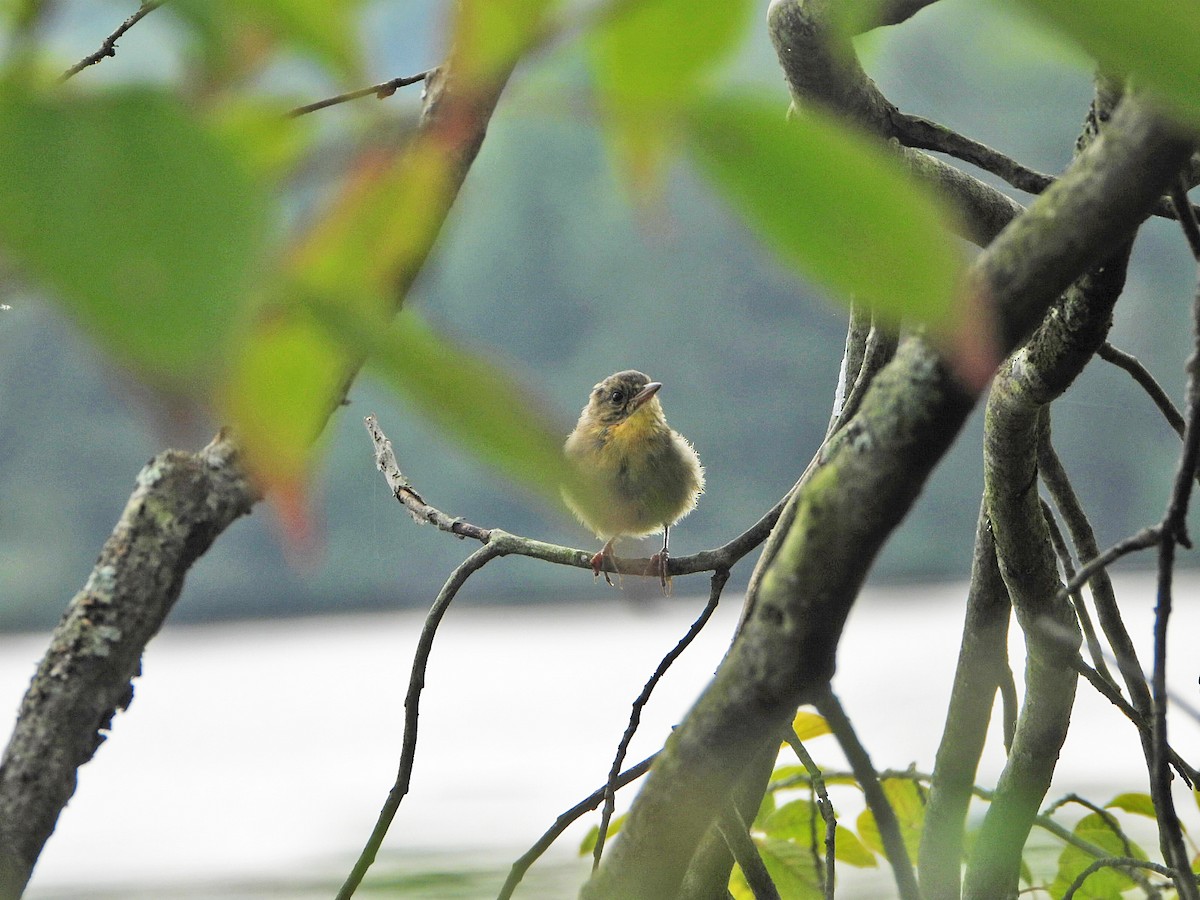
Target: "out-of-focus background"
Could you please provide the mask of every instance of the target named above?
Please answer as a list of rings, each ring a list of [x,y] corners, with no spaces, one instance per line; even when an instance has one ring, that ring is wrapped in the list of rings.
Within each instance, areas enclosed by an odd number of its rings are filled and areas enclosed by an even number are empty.
[[[542,505],[430,430],[367,371],[327,430],[328,454],[314,486],[321,546],[303,559],[285,548],[269,504],[232,527],[194,569],[166,633],[151,645],[133,707],[89,766],[34,879],[37,896],[328,896],[367,832],[395,771],[402,691],[422,608],[469,547],[407,518],[376,473],[361,416],[376,413],[407,474],[429,502],[478,524],[590,549],[596,542],[562,510]],[[654,197],[630,197],[608,158],[586,93],[586,76],[568,46],[526,62],[512,81],[433,258],[408,301],[444,331],[510,369],[560,419],[565,436],[593,383],[616,369],[638,367],[666,384],[661,396],[672,424],[694,441],[709,471],[702,504],[672,535],[676,554],[719,545],[755,521],[794,481],[818,445],[827,422],[844,339],[845,310],[782,267],[681,165]],[[413,792],[390,845],[398,889],[413,897],[487,896],[514,855],[603,778],[635,693],[699,609],[704,582],[681,579],[670,602],[627,579],[624,593],[594,585],[588,573],[516,559],[491,565],[465,588],[434,651]],[[0,631],[0,706],[14,711],[50,628],[86,577],[144,462],[167,446],[200,447],[214,426],[169,409],[107,362],[44,298],[6,291],[0,316]],[[879,765],[931,767],[949,680],[981,486],[978,413],[878,561],[866,600],[850,619],[837,683]],[[900,108],[940,121],[1050,174],[1067,164],[1091,94],[1088,66],[994,1],[944,0],[907,23],[861,40],[866,67]],[[1162,516],[1179,441],[1124,373],[1096,361],[1054,410],[1054,438],[1105,545]],[[1142,231],[1112,341],[1140,357],[1180,400],[1195,270],[1173,225],[1156,221]],[[361,26],[375,81],[423,70],[441,58],[442,2],[365,3]],[[703,684],[727,642],[751,559],[736,570],[723,611],[665,684],[630,759],[651,752]],[[181,32],[166,8],[148,17],[121,40],[117,56],[79,76],[105,83],[179,78]],[[49,37],[65,66],[94,50],[133,5],[56,2]],[[1138,771],[1132,730],[1116,762],[1089,749],[1068,766],[1080,791],[1143,789],[1111,774]],[[764,27],[756,27],[724,80],[774,86],[782,115],[788,100]],[[312,100],[343,90],[299,63],[270,73],[282,92]],[[560,851],[530,896],[565,897],[587,869]],[[357,107],[323,111],[332,171],[339,163],[339,130],[370,127]],[[330,175],[316,166],[295,184],[298,211]],[[384,100],[404,120],[416,115],[415,93]],[[1102,703],[1090,709],[1093,736],[1115,727]],[[1146,617],[1150,584],[1126,581]]]
[[[574,52],[565,46],[531,61],[517,71],[433,259],[409,302],[444,330],[510,368],[569,429],[592,384],[613,371],[634,366],[665,383],[662,399],[672,424],[694,441],[708,469],[708,491],[698,510],[675,531],[678,554],[717,545],[750,524],[789,487],[817,446],[828,418],[844,335],[844,310],[781,267],[683,166],[672,172],[660,198],[630,198],[606,156]],[[361,417],[374,411],[395,444],[403,468],[431,503],[476,523],[587,548],[594,539],[561,510],[546,508],[422,426],[420,418],[367,376],[328,429],[330,452],[315,487],[322,546],[306,560],[286,560],[269,507],[235,525],[194,569],[174,622],[421,606],[464,552],[459,542],[413,524],[389,498],[373,464]],[[193,449],[206,441],[212,423],[180,421],[99,356],[62,316],[40,298],[18,294],[0,321],[0,629],[49,626],[84,579],[146,459],[171,444]],[[1050,174],[1066,165],[1091,94],[1088,68],[995,2],[949,0],[863,42],[869,71],[901,109],[936,119]],[[1160,516],[1176,453],[1176,439],[1124,373],[1096,361],[1055,410],[1055,438],[1105,544]],[[876,577],[893,582],[964,577],[980,490],[980,433],[977,415],[877,564]],[[1145,360],[1175,398],[1181,396],[1193,268],[1172,226],[1159,222],[1144,229],[1112,340]],[[367,4],[362,26],[377,80],[422,70],[440,59],[441,4]],[[121,41],[118,55],[79,76],[100,81],[177,77],[179,31],[166,8],[146,18]],[[574,600],[587,584],[578,572],[516,562],[487,572],[465,602],[520,603]],[[55,3],[53,42],[64,65],[92,51],[127,11],[121,4]],[[788,100],[764,27],[756,27],[726,79],[777,86],[782,114]],[[337,90],[300,65],[275,74],[288,93],[317,98]],[[334,161],[339,129],[354,131],[358,108],[325,110]],[[417,103],[414,87],[385,102],[410,114]],[[296,191],[316,190],[327,173],[316,171]]]

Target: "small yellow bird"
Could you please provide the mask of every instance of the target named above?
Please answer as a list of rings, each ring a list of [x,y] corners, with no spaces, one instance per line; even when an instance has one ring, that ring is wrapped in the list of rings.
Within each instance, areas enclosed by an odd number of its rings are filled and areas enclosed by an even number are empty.
[[[667,566],[669,529],[695,507],[704,487],[704,470],[691,443],[668,425],[657,395],[662,386],[639,371],[618,371],[594,386],[576,426],[565,443],[564,452],[581,474],[582,488],[574,493],[564,490],[564,500],[573,513],[606,544],[592,559],[592,569],[598,577],[607,559],[613,559],[613,545],[621,536],[640,537],[663,531],[663,549],[652,558],[664,591],[668,590]]]

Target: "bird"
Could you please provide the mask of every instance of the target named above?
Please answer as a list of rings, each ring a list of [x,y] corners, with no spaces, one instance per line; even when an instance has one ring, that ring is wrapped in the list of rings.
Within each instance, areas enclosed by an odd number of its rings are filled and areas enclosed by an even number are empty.
[[[604,563],[613,558],[613,546],[620,537],[642,537],[662,531],[662,549],[652,557],[652,574],[657,573],[664,593],[671,592],[667,569],[670,528],[695,508],[705,485],[705,472],[696,451],[688,440],[668,425],[658,395],[663,385],[639,371],[630,370],[614,373],[595,385],[563,449],[579,480],[562,491],[567,506],[605,545],[590,561],[596,578],[603,570],[606,581],[612,584]]]

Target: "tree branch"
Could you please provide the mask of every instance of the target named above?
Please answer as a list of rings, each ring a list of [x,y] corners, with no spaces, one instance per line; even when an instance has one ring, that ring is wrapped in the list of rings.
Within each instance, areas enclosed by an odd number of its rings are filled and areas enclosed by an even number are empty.
[[[229,524],[249,512],[259,497],[239,466],[235,444],[223,433],[199,453],[168,451],[152,459],[137,477],[137,485],[83,589],[71,600],[21,704],[17,721],[0,765],[0,898],[8,900],[21,894],[60,812],[75,791],[77,768],[90,760],[111,727],[114,713],[127,707],[133,698],[132,679],[139,674],[143,647],[158,631],[180,594],[188,568]]]
[[[26,696],[0,768],[0,900],[20,894],[60,811],[75,789],[75,772],[95,751],[98,730],[106,728],[116,710],[128,704],[130,680],[137,674],[139,656],[175,601],[191,564],[234,519],[247,513],[259,497],[238,465],[234,440],[224,434],[198,454],[166,453],[144,470],[126,512],[139,511],[135,522],[121,518],[84,590],[73,599],[38,670],[51,680],[34,682]],[[502,71],[486,89],[457,87],[453,61],[429,75],[416,140],[434,139],[452,161],[442,206],[435,213],[442,223],[477,154],[508,74]],[[414,265],[402,273],[395,285],[396,305],[400,304],[421,266]],[[136,532],[138,548],[154,548],[131,555],[125,541],[131,528]],[[165,477],[156,491],[145,485],[146,478]],[[116,631],[97,630],[97,623],[112,622]]]
[[[396,780],[377,819],[376,824],[363,850],[337,895],[338,900],[349,900],[372,864],[404,797],[409,789],[418,733],[419,699],[425,683],[425,673],[437,629],[450,604],[469,577],[493,559],[506,553],[508,536],[496,530],[489,541],[475,551],[453,571],[436,598],[423,625],[411,669],[405,704],[405,714],[401,756]]]
[[[795,708],[829,680],[842,627],[871,561],[963,424],[973,402],[929,347],[917,338],[907,338],[874,381],[854,419],[828,442],[781,517],[780,540],[765,550],[752,584],[741,629],[712,682],[668,741],[634,803],[618,841],[584,890],[585,897],[673,896],[701,838],[718,813],[747,760],[777,738]],[[1192,152],[1189,140],[1134,101],[1118,109],[1104,136],[1078,158],[1064,175],[977,257],[968,276],[999,317],[1002,350],[1008,352],[1036,325],[1051,302],[1078,276],[1124,243]],[[805,3],[777,0],[768,15],[773,38],[789,79],[818,65],[809,52],[830,56],[820,44],[822,26],[805,19]],[[844,64],[838,62],[834,74],[814,72],[819,87],[844,77]],[[854,100],[862,91],[834,87],[831,93]]]
[[[399,88],[424,81],[430,76],[432,69],[410,76],[402,76],[367,87],[350,91],[294,108],[288,112],[287,118],[295,118],[337,105],[372,95],[381,100],[392,96]]]
[[[143,18],[155,9],[163,5],[167,0],[143,0],[139,9],[118,26],[102,43],[98,50],[79,61],[60,75],[59,82],[65,82],[86,68],[96,64],[106,58],[115,57],[116,43]]]

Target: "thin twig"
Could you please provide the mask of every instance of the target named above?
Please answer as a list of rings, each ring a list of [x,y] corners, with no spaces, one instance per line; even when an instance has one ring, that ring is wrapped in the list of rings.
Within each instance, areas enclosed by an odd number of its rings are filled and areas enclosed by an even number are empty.
[[[1146,720],[1113,686],[1110,682],[1102,678],[1097,671],[1090,666],[1081,657],[1076,656],[1073,662],[1076,671],[1081,675],[1104,697],[1126,716],[1147,738],[1150,734],[1150,725]],[[1194,789],[1200,782],[1200,772],[1194,768],[1172,748],[1170,752],[1172,764],[1180,776],[1189,787]]]
[[[1062,896],[1062,900],[1071,900],[1090,875],[1104,868],[1116,868],[1145,869],[1169,878],[1175,875],[1171,869],[1161,864],[1130,857],[1106,857],[1094,861],[1078,875]]]
[[[746,879],[755,900],[780,900],[780,895],[765,866],[757,848],[749,834],[748,828],[735,804],[731,802],[725,807],[716,824],[717,828]]]
[[[496,900],[509,900],[527,871],[567,828],[586,813],[599,807],[604,799],[610,783],[607,783],[570,809],[559,815],[555,822],[526,853],[513,863],[508,876]],[[622,773],[615,783],[618,788],[624,787],[649,771],[657,753],[656,753]]]
[[[1116,682],[1107,667],[1104,652],[1081,591],[1077,590],[1070,593],[1071,603],[1084,635],[1096,671],[1115,686]],[[1049,503],[1042,499],[1043,513],[1053,546],[1068,581],[1074,577],[1075,572],[1071,554]]]
[[[114,31],[104,40],[99,49],[66,70],[59,78],[60,83],[65,82],[87,67],[94,65],[106,58],[115,56],[116,44],[128,31],[150,12],[164,4],[167,0],[144,0],[138,10],[130,16]]]
[[[836,814],[827,790],[823,773],[798,736],[793,729],[785,739],[809,774],[811,789],[817,796],[817,806],[825,823],[825,870],[823,874],[823,891],[825,900],[833,900],[835,892],[836,840]]]
[[[1184,428],[1184,419],[1167,394],[1150,373],[1136,357],[1123,351],[1106,341],[1097,352],[1098,357],[1126,371],[1145,390],[1178,435],[1182,436]]]
[[[1172,608],[1172,587],[1176,543],[1191,547],[1186,530],[1186,518],[1200,447],[1200,291],[1199,284],[1193,298],[1193,353],[1188,362],[1187,411],[1182,450],[1168,508],[1163,523],[1158,562],[1158,602],[1155,610],[1153,671],[1151,680],[1153,764],[1151,774],[1151,790],[1157,815],[1164,858],[1174,868],[1173,879],[1182,900],[1198,900],[1200,894],[1190,871],[1190,865],[1172,795],[1167,722],[1167,703],[1166,664],[1168,624]],[[1193,255],[1200,261],[1200,232],[1186,196],[1186,187],[1180,179],[1172,189],[1172,198]]]
[[[287,118],[294,118],[343,103],[369,96],[374,96],[378,99],[385,99],[392,96],[399,88],[427,80],[432,70],[426,70],[411,76],[399,77],[367,87],[354,90],[294,108],[287,113]]]
[[[882,788],[880,780],[865,748],[859,740],[853,726],[833,691],[827,685],[815,702],[815,706],[825,718],[848,760],[878,827],[885,853],[892,867],[899,895],[904,900],[919,900],[921,895],[895,813]]]
[[[630,743],[640,723],[641,713],[658,683],[672,664],[686,649],[705,626],[717,608],[723,588],[729,577],[729,570],[717,570],[712,577],[708,603],[683,637],[661,661],[633,704],[629,722],[619,744],[608,776],[598,837],[593,850],[593,870],[599,866],[607,834],[615,808],[615,796],[619,775]]]
[[[462,538],[470,538],[485,543],[493,539],[499,529],[486,529],[449,515],[428,504],[412,486],[399,468],[390,442],[380,428],[376,416],[365,417],[364,424],[374,443],[376,464],[385,477],[393,494],[406,508],[417,522],[431,525]],[[778,518],[787,498],[785,497],[763,515],[758,522],[722,546],[687,556],[670,557],[667,575],[674,576],[728,570],[765,540]],[[524,556],[560,565],[592,570],[593,553],[506,533],[506,554]],[[658,567],[649,558],[605,562],[605,567],[614,574],[618,563],[623,574],[642,573],[658,578]]]
[[[1051,815],[1066,805],[1072,803],[1082,806],[1100,817],[1108,828],[1121,842],[1123,851],[1126,856],[1131,856],[1134,851],[1128,836],[1124,832],[1116,816],[1101,806],[1073,792],[1065,795],[1049,807],[1046,812]]]
[[[1081,588],[1099,571],[1106,568],[1117,560],[1128,554],[1156,546],[1161,542],[1162,526],[1150,526],[1118,542],[1098,556],[1081,565],[1079,569],[1060,591],[1058,597],[1064,599]]]
[[[404,797],[409,789],[412,769],[415,758],[420,694],[425,684],[425,672],[438,626],[454,597],[469,577],[493,559],[504,554],[503,541],[493,541],[479,548],[454,570],[431,607],[419,638],[411,669],[408,689],[405,700],[405,717],[401,756],[396,780],[377,819],[376,824],[363,850],[337,895],[338,900],[347,900],[352,896],[373,862]]]

